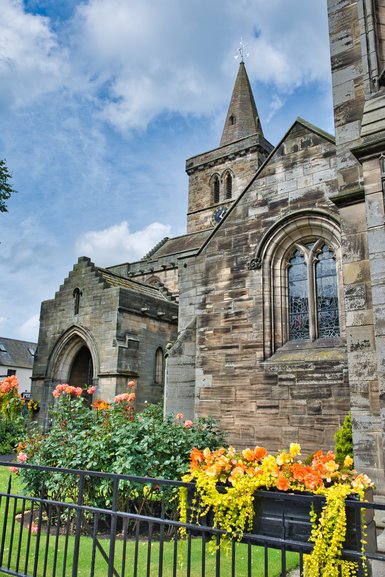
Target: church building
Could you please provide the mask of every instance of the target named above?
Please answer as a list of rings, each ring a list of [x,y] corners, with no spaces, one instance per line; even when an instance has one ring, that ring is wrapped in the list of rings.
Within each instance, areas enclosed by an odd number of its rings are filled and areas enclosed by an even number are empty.
[[[244,63],[240,64],[218,148],[187,159],[186,171],[189,176],[187,234],[163,240],[138,262],[101,268],[81,256],[53,299],[42,303],[38,346],[35,356],[31,395],[40,400],[45,417],[57,382],[97,386],[96,397],[109,401],[125,390],[132,377],[138,381],[137,408],[164,399],[165,412],[182,412],[190,418],[212,415],[229,434],[229,442],[238,447],[261,445],[273,450],[287,447],[290,442],[300,442],[304,454],[334,447],[334,435],[348,412],[352,411],[355,464],[376,481],[378,492],[385,492],[384,459],[385,425],[385,237],[384,214],[385,162],[385,5],[383,0],[328,0],[335,125],[335,137],[299,117],[286,131],[276,147],[266,140]]]

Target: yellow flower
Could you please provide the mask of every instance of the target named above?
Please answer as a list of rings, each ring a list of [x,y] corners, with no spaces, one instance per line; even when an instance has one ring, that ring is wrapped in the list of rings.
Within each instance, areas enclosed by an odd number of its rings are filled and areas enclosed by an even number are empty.
[[[277,464],[280,466],[290,463],[292,460],[292,455],[284,451],[277,455],[276,460]]]
[[[350,468],[353,464],[353,459],[350,455],[346,455],[345,459],[344,460],[343,468]]]
[[[301,448],[300,444],[296,443],[291,443],[290,445],[289,452],[292,457],[294,457],[300,454],[301,450]]]

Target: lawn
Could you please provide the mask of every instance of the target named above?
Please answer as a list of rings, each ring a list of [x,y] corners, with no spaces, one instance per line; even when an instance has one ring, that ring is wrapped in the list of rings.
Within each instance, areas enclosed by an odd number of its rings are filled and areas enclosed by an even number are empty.
[[[109,574],[107,560],[112,552],[114,556],[115,577],[194,577],[219,575],[223,577],[246,577],[250,574],[254,577],[278,577],[282,570],[282,555],[281,551],[239,543],[235,545],[233,558],[222,553],[212,554],[207,551],[207,544],[198,538],[191,539],[189,556],[187,542],[176,539],[165,541],[161,544],[154,537],[152,541],[145,537],[138,540],[117,538],[113,543],[111,552],[108,535],[97,535],[97,539],[83,535],[79,539],[78,577],[105,577]],[[40,535],[34,533],[28,513],[30,506],[28,500],[23,508],[22,499],[10,499],[7,506],[7,499],[3,496],[0,503],[0,565],[5,571],[0,570],[0,576],[13,572],[40,577],[71,577],[75,550],[75,537],[65,530],[69,527],[63,519],[60,531],[53,525],[48,533],[46,524]],[[6,467],[0,467],[0,492],[6,492],[10,473]],[[285,561],[287,570],[298,565],[298,555],[290,552],[285,554]],[[23,492],[18,476],[12,473],[12,492],[22,496]],[[251,561],[251,573],[248,573],[249,556]]]

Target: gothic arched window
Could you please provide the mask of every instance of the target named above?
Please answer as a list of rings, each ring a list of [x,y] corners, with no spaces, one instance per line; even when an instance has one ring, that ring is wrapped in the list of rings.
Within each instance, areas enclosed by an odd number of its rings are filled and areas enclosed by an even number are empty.
[[[336,265],[333,252],[321,238],[319,240],[302,245],[296,244],[297,249],[288,263],[288,310],[289,340],[325,338],[332,338],[340,335],[339,326],[338,293]]]
[[[163,385],[164,381],[164,356],[163,351],[161,347],[158,347],[155,354],[154,380],[154,383],[158,385]]]
[[[218,175],[214,175],[212,179],[211,184],[213,200],[213,204],[215,204],[219,202],[220,198],[220,181]]]
[[[249,269],[261,270],[263,283],[260,303],[263,311],[263,355],[266,360],[287,343],[288,349],[296,347],[296,341],[302,340],[311,343],[319,339],[337,339],[337,346],[345,332],[345,317],[343,305],[343,289],[341,261],[340,231],[338,219],[332,212],[317,208],[297,210],[295,214],[289,214],[274,222],[261,238],[249,263]]]
[[[232,196],[232,178],[231,174],[227,174],[225,181],[226,199],[230,199]]]

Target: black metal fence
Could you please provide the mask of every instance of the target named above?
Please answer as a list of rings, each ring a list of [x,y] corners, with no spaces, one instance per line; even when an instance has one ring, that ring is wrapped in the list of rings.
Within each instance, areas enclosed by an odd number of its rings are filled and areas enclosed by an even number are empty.
[[[218,547],[223,532],[209,526],[178,522],[178,490],[182,486],[192,487],[180,482],[76,470],[34,466],[19,464],[20,475],[10,474],[7,490],[0,492],[0,574],[17,576],[52,577],[284,577],[294,570],[302,576],[304,555],[312,550],[309,542],[301,540],[301,524],[307,525],[301,516],[293,512],[304,508],[312,497],[300,495],[288,495],[284,501],[268,491],[266,495],[273,505],[250,534],[244,534],[242,542],[230,541],[227,553]],[[370,519],[372,509],[385,510],[385,505],[352,501],[349,505],[351,519],[356,519],[356,540],[361,541],[361,509],[366,508]],[[377,563],[385,563],[385,556],[375,551],[372,538],[367,557]],[[360,562],[360,551],[344,550],[344,557]],[[0,463],[0,473],[4,474],[13,463]],[[181,528],[185,529],[185,535],[181,535]]]

